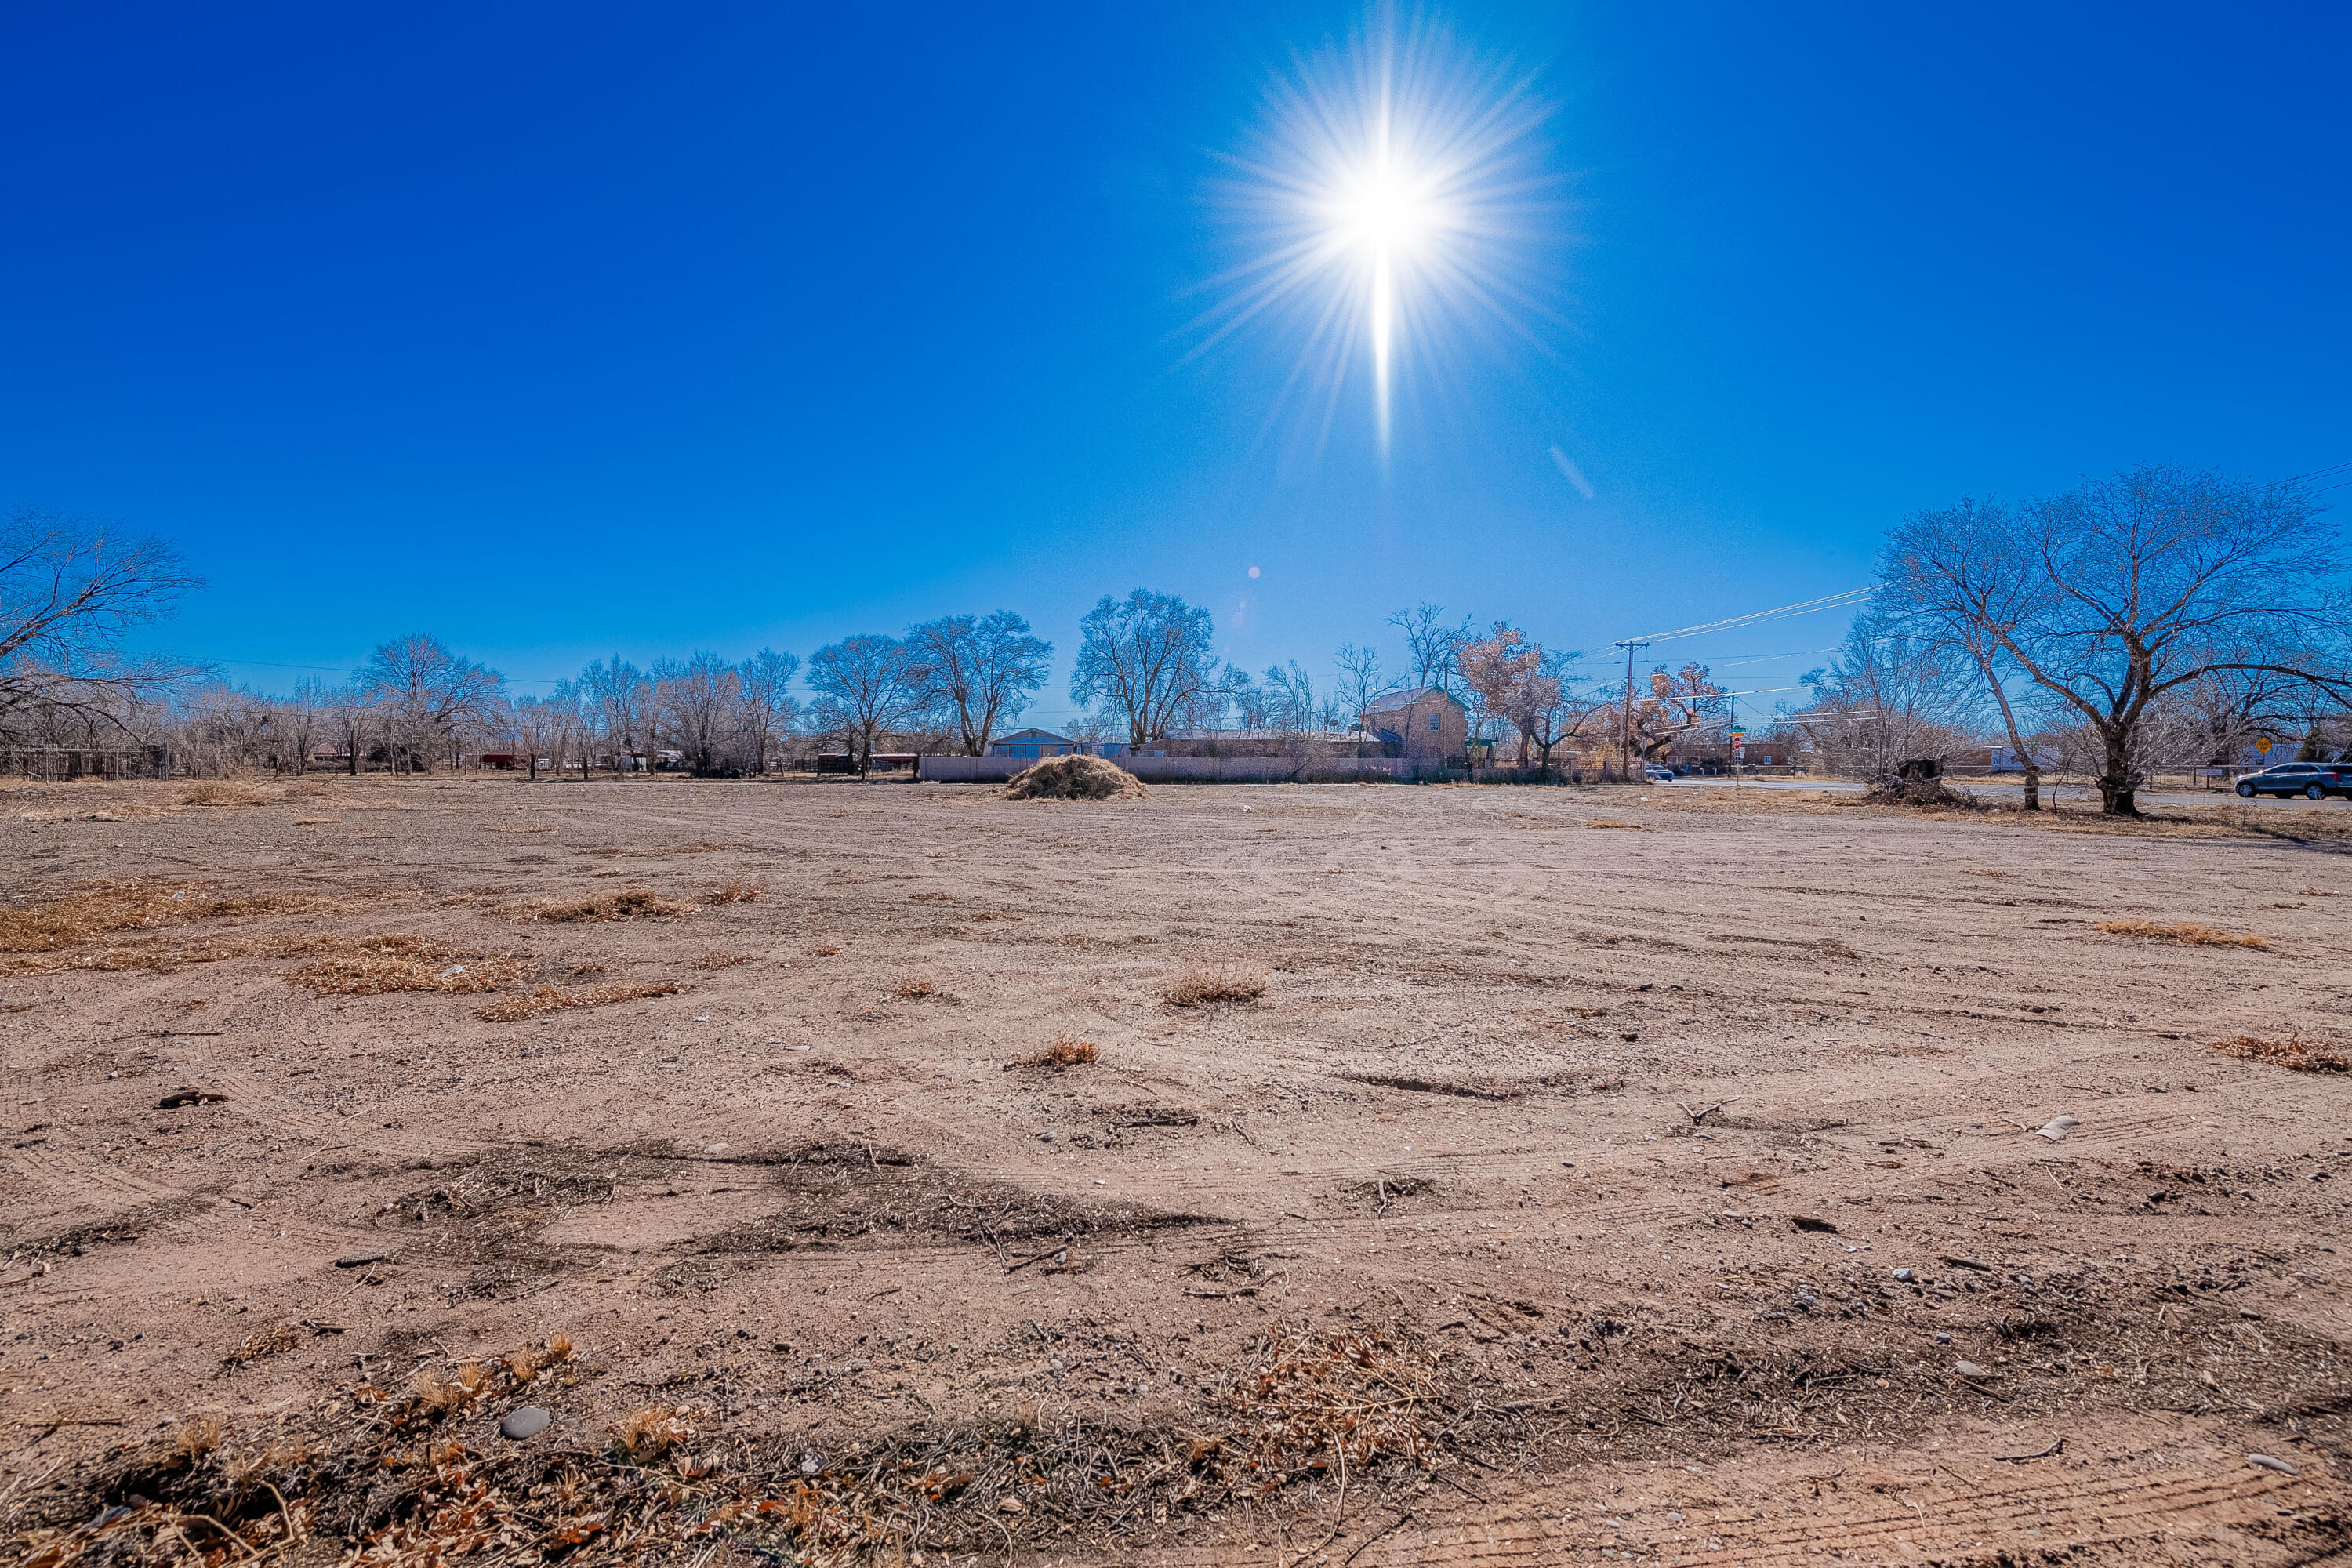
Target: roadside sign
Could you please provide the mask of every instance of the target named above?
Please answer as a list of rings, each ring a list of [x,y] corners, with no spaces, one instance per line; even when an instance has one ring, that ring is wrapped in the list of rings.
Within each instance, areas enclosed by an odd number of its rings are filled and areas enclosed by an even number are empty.
[[[2258,752],[2266,757],[2273,748],[2273,742],[2268,735],[2258,736],[2254,743]]]

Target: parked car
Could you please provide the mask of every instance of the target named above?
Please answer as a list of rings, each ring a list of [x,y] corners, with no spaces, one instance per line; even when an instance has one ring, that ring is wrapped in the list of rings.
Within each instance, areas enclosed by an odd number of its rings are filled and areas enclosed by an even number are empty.
[[[1675,782],[1676,774],[1669,769],[1654,764],[1644,764],[1644,776],[1646,781],[1652,783]]]
[[[2352,763],[2281,763],[2242,777],[2236,784],[2236,794],[2248,799],[2261,794],[2269,794],[2284,799],[2299,793],[2315,801],[2335,794],[2352,800]]]

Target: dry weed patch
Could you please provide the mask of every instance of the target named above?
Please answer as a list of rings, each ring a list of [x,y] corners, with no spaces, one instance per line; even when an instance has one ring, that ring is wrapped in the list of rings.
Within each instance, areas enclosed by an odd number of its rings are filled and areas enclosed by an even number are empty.
[[[551,986],[541,986],[531,992],[509,994],[477,1009],[476,1016],[488,1022],[513,1022],[577,1007],[601,1005],[678,994],[685,988],[677,983],[612,984],[576,994],[563,993]]]
[[[688,912],[688,908],[642,886],[631,886],[603,896],[584,900],[544,903],[537,907],[530,918],[541,921],[562,922],[597,921],[677,916]]]
[[[2352,1057],[2322,1048],[2302,1038],[2299,1030],[2292,1030],[2285,1039],[2272,1039],[2242,1034],[2215,1042],[2214,1049],[2226,1055],[2299,1071],[2342,1073],[2352,1072]]]
[[[1161,994],[1162,1000],[1173,1006],[1191,1007],[1226,1002],[1250,1002],[1257,1000],[1266,991],[1265,980],[1230,964],[1214,967],[1195,966],[1185,969]]]
[[[913,979],[900,982],[897,987],[897,994],[903,999],[919,999],[931,997],[939,994],[939,989],[933,982],[926,979]]]
[[[362,938],[317,937],[300,943],[301,950],[323,954],[284,977],[323,994],[379,994],[401,992],[480,993],[513,984],[526,967],[520,960],[473,955],[451,945],[402,933]]]
[[[61,896],[25,905],[0,908],[0,953],[28,953],[61,951],[121,932],[164,929],[204,920],[243,917],[320,909],[328,901],[310,894],[228,895],[192,884],[144,879],[88,882]]]
[[[1646,825],[1641,823],[1601,818],[1595,818],[1588,821],[1585,825],[1588,829],[1622,829],[1642,831],[1648,830]]]
[[[2195,921],[2162,922],[2138,919],[2100,921],[2096,929],[2105,933],[2171,941],[2188,945],[2231,946],[2268,951],[2272,939],[2257,933],[2229,933],[2212,926]]]
[[[1092,1042],[1064,1035],[1036,1051],[1014,1057],[1007,1065],[1013,1067],[1045,1067],[1058,1070],[1073,1067],[1092,1064],[1099,1059],[1099,1047]]]
[[[729,879],[713,889],[709,895],[709,902],[719,905],[754,902],[761,899],[766,891],[765,877]]]
[[[709,973],[741,964],[750,961],[749,955],[720,950],[714,950],[690,962],[691,967]]]
[[[125,1447],[82,1484],[0,1524],[0,1537],[18,1560],[55,1568],[139,1563],[337,1562],[425,1568],[431,1564],[711,1561],[719,1552],[829,1568],[856,1563],[960,1562],[975,1552],[1068,1547],[1073,1529],[1108,1546],[1139,1518],[1184,1512],[1214,1517],[1290,1487],[1316,1501],[1362,1485],[1373,1496],[1401,1470],[1436,1469],[1459,1438],[1435,1354],[1379,1331],[1281,1327],[1255,1337],[1179,1433],[1165,1425],[1050,1427],[1032,1403],[1006,1420],[851,1442],[824,1457],[802,1440],[738,1443],[702,1408],[651,1403],[609,1425],[605,1439],[474,1452],[491,1423],[553,1381],[578,1385],[568,1339],[383,1388],[368,1380],[342,1388],[311,1412],[197,1420],[147,1444]]]
[[[224,807],[256,806],[268,804],[271,798],[251,785],[227,780],[195,782],[184,794],[181,800],[184,805],[195,807]]]

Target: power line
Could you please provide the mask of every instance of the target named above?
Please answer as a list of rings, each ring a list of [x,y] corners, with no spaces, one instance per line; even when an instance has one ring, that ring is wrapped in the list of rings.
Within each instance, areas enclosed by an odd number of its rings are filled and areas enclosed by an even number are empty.
[[[1877,590],[1872,586],[1864,586],[1810,601],[1669,631],[1649,634],[1641,637],[1616,640],[1612,646],[1622,647],[1632,643],[1677,639],[1749,626],[1776,619],[1858,605]]]

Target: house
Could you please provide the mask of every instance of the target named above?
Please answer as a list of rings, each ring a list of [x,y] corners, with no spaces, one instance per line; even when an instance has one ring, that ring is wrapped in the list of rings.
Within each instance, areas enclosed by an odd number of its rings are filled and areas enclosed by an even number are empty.
[[[2022,773],[2025,770],[2023,757],[2013,748],[2004,745],[1994,745],[1958,752],[1947,759],[1947,770],[1958,773],[1983,774]],[[2052,772],[2058,768],[2059,757],[2054,751],[2042,750],[2032,752],[2034,763],[2042,771]]]
[[[1003,736],[990,744],[990,754],[996,756],[1036,758],[1056,756],[1074,753],[1080,750],[1079,743],[1072,739],[1038,728],[1028,728]]]
[[[1467,710],[1464,704],[1441,687],[1430,686],[1388,693],[1371,701],[1360,718],[1360,729],[1381,741],[1387,755],[1438,761],[1467,753]]]

